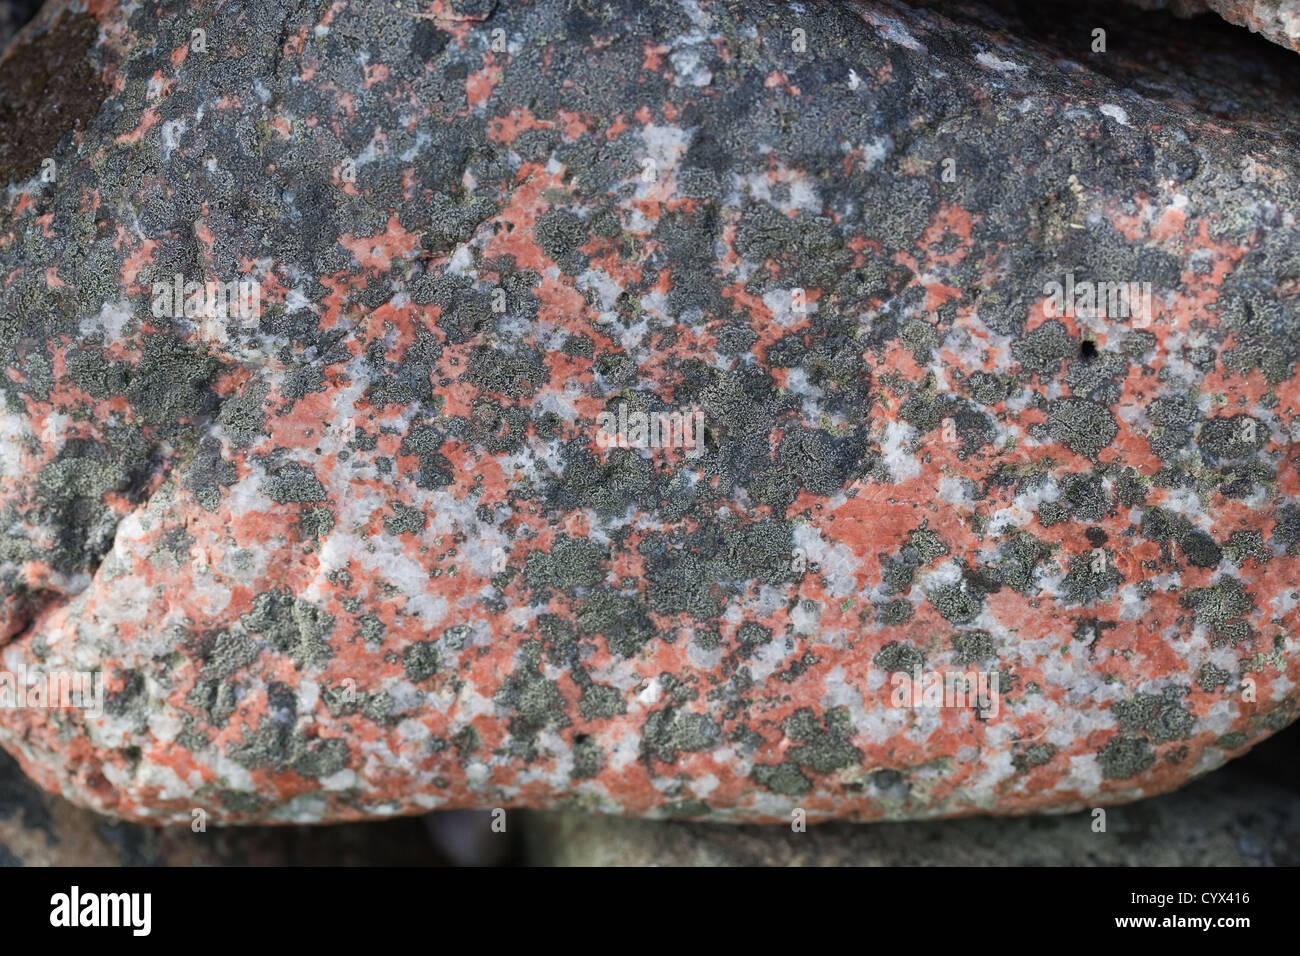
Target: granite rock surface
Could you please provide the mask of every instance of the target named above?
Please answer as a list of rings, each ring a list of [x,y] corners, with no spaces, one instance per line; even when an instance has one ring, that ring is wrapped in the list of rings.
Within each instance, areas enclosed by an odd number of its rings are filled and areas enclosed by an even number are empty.
[[[908,821],[866,825],[837,821],[807,827],[739,825],[691,821],[643,820],[566,811],[528,811],[522,830],[526,836],[524,860],[530,865],[561,866],[875,867],[880,866],[1061,866],[1226,867],[1293,866],[1300,862],[1300,793],[1294,771],[1298,734],[1294,726],[1237,761],[1179,790],[1118,807],[1022,817]]]
[[[0,754],[0,868],[15,867],[373,866],[445,865],[452,860],[431,846],[420,821],[410,818],[329,826],[210,827],[196,818],[188,824],[165,827],[122,821],[75,806],[34,786],[7,754]]]
[[[1293,866],[1300,862],[1300,820],[1295,793],[1263,783],[1231,782],[1227,770],[1193,782],[1186,789],[1107,811],[1105,833],[1092,829],[1099,819],[1087,810],[1064,815],[893,822],[869,826],[845,822],[821,823],[799,833],[787,827],[632,819],[571,811],[529,812],[527,863],[538,866],[631,867],[648,866],[781,867],[974,866],[1159,866],[1164,867]]]
[[[1300,727],[1292,726],[1240,759],[1178,791],[1108,810],[1102,831],[1095,813],[875,824],[825,823],[795,833],[791,827],[641,820],[559,811],[510,811],[506,833],[492,827],[492,814],[481,811],[445,811],[414,818],[314,827],[298,826],[166,827],[112,820],[37,789],[6,755],[0,755],[0,866],[413,865],[555,865],[612,866],[1133,865],[1293,865],[1300,860],[1300,762]]]
[[[966,4],[441,0],[434,2],[48,4],[0,62],[0,276],[0,668],[42,686],[50,677],[102,679],[103,706],[0,706],[0,741],[35,781],[81,805],[142,822],[331,822],[453,808],[549,807],[751,821],[895,819],[1096,807],[1170,790],[1220,765],[1295,719],[1300,509],[1297,445],[1300,265],[1296,61],[1248,35],[1121,8],[1105,55],[1088,50],[1090,13],[1026,20],[1013,5]]]

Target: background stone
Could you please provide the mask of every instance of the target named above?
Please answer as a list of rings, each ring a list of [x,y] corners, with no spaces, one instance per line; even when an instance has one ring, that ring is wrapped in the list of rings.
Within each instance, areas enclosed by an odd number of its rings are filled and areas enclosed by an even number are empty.
[[[1180,16],[1194,16],[1211,10],[1232,23],[1262,35],[1271,41],[1295,51],[1300,51],[1300,2],[1296,0],[1127,0],[1146,9],[1168,9]]]

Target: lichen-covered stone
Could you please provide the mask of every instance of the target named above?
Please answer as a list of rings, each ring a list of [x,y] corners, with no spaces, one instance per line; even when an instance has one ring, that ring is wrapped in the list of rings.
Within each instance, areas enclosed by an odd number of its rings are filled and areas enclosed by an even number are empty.
[[[219,866],[299,866],[432,865],[451,863],[449,856],[432,848],[420,820],[410,819],[354,823],[325,828],[302,826],[210,827],[198,816],[188,825],[161,827],[116,820],[75,806],[32,785],[7,754],[0,754],[0,867]],[[486,849],[499,851],[501,842],[478,838]],[[468,834],[453,830],[462,844],[478,830],[470,830]]]
[[[791,826],[753,826],[677,820],[643,820],[570,811],[528,812],[523,821],[528,864],[544,866],[1106,866],[1293,866],[1300,862],[1300,810],[1295,789],[1233,765],[1176,792],[1105,811],[1105,817],[1089,811],[1008,819],[923,820],[872,826],[834,821],[798,830]]]
[[[0,708],[0,740],[38,783],[86,806],[140,821],[336,821],[458,807],[550,806],[753,821],[898,818],[1087,807],[1163,792],[1216,767],[1296,717],[1300,478],[1296,471],[1298,191],[1293,57],[1189,22],[1155,44],[1140,11],[1117,7],[1108,54],[1090,54],[1086,17],[1030,23],[990,5],[720,3],[715,0],[246,4],[201,1],[148,7],[49,5],[6,53],[0,83],[25,91],[0,135],[11,185],[0,214],[1,574],[5,671],[102,673],[104,710]],[[893,707],[896,670],[995,678],[998,706]],[[167,304],[174,276],[185,282],[258,282],[259,308],[225,322]],[[1137,283],[1137,314],[1053,310],[1050,287],[1062,283]],[[678,438],[665,448],[608,447],[599,422],[674,413]],[[13,71],[66,70],[73,48],[89,70],[57,109]],[[7,140],[11,126],[39,113],[49,128]]]

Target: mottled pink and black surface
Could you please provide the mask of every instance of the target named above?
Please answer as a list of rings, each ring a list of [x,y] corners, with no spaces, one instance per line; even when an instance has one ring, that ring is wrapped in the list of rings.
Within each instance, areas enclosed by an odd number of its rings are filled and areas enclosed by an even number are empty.
[[[531,806],[743,820],[902,818],[1088,807],[1158,793],[1214,768],[1296,717],[1300,480],[1296,470],[1297,93],[1291,53],[1203,54],[1194,32],[1152,51],[1115,41],[1105,58],[1017,27],[1013,16],[973,5],[926,11],[899,3],[474,3],[143,4],[50,5],[5,56],[11,124],[44,122],[3,158],[12,182],[1,211],[0,558],[5,670],[102,670],[109,689],[106,711],[0,710],[0,741],[44,787],[126,819],[187,823],[197,806],[220,822],[349,820],[451,807]],[[596,416],[623,403],[636,410],[702,409],[709,425],[705,454],[598,448]],[[175,276],[261,282],[263,313],[248,325],[154,318],[151,288]],[[890,707],[892,671],[996,670],[1003,692],[998,713]],[[1043,286],[1070,271],[1092,280],[1152,283],[1153,321],[1048,316]],[[24,77],[77,48],[89,71],[54,114]]]

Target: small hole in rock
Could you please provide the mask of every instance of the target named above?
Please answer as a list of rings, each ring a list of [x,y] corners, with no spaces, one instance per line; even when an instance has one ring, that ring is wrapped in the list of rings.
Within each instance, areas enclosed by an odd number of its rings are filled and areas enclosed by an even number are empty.
[[[1080,358],[1086,361],[1089,361],[1097,357],[1098,352],[1096,344],[1090,340],[1085,340],[1081,343],[1079,351]]]

